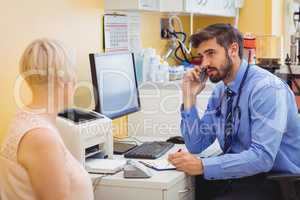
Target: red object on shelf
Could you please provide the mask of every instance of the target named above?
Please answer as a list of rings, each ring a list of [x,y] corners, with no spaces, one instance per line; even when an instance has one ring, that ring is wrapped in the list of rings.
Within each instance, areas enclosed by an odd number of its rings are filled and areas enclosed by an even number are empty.
[[[256,39],[254,38],[244,38],[244,48],[249,49],[256,49]]]
[[[244,48],[247,49],[256,49],[256,38],[253,36],[249,34],[246,34],[244,37]]]
[[[247,59],[248,60],[250,64],[255,64],[256,62],[256,40],[255,36],[251,35],[253,34],[248,33],[244,35],[244,42],[243,40],[244,45],[244,49],[245,59]],[[249,52],[251,53],[251,57],[249,58],[248,59]]]

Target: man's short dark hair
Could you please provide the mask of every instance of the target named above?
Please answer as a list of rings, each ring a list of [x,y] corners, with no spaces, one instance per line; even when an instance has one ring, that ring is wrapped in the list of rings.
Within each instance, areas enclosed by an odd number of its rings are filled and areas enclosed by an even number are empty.
[[[216,38],[216,40],[218,44],[226,49],[234,42],[238,43],[239,47],[239,56],[242,60],[243,56],[243,46],[244,48],[243,41],[243,37],[241,33],[235,28],[229,24],[223,24],[219,23],[221,24],[214,24],[209,26],[205,28],[199,32],[194,34],[190,37],[190,41],[192,45],[193,48],[198,48],[199,45],[203,42],[212,39]]]

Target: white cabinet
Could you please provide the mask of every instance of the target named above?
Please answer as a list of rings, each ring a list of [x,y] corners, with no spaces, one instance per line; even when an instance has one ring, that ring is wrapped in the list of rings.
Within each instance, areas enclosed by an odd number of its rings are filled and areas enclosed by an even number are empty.
[[[236,14],[236,9],[235,0],[215,0],[216,2],[216,8],[215,8],[217,15],[228,17],[234,17]]]
[[[195,187],[192,179],[190,178],[192,177],[188,177],[185,179],[180,181],[169,189],[170,190],[166,190],[163,194],[163,200],[193,200],[195,199],[194,194],[195,196]]]
[[[184,10],[184,1],[186,0],[160,0],[160,11],[163,12],[183,12]]]
[[[185,11],[187,12],[191,12],[196,14],[200,14],[211,15],[216,11],[214,11],[215,5],[215,0],[185,0]]]
[[[105,0],[104,4],[105,10],[109,10],[132,11],[155,11],[177,13],[193,13],[197,15],[224,16],[225,17],[234,17],[236,14],[236,1],[240,0]]]
[[[161,0],[105,0],[104,5],[105,10],[133,10],[155,11],[159,11],[160,5],[159,7],[160,1]]]
[[[118,179],[118,178],[113,179],[109,182],[104,179],[99,184],[96,188],[95,193],[95,200],[116,200],[120,199],[125,200],[178,200],[194,200],[195,190],[193,185],[193,181],[192,177],[185,176],[176,182],[179,176],[175,175],[169,175],[173,177],[172,181],[168,183],[163,180],[157,182],[153,182],[152,186],[147,183],[151,182],[151,179],[145,180],[135,180],[137,179],[125,180],[128,185],[118,185],[117,181],[122,181],[123,178]],[[170,187],[163,187],[159,188],[157,187],[159,184],[170,185]],[[164,176],[163,173],[166,174],[169,172],[163,172],[161,173],[157,173],[157,176]]]
[[[183,12],[184,10],[184,1],[186,0],[105,0],[105,2],[104,6],[106,10],[125,10],[146,11],[152,11],[171,12]]]
[[[187,12],[191,12],[195,14],[208,15],[215,16],[234,17],[236,14],[235,4],[235,0],[185,0],[184,5],[185,3],[185,11]]]
[[[152,177],[147,179],[129,179],[123,178],[123,171],[113,175],[109,175],[101,178],[102,175],[92,174],[90,175],[92,179],[95,191],[95,200],[194,200],[194,193],[195,189],[194,184],[194,177],[189,176],[182,172],[174,170],[161,171],[157,171],[150,169],[152,173]],[[179,149],[185,149],[185,145],[176,145],[160,158],[162,159],[167,159],[168,154],[176,152]],[[165,138],[151,137],[138,137],[138,139],[144,141],[165,140]],[[114,159],[124,159],[121,155],[114,155]]]

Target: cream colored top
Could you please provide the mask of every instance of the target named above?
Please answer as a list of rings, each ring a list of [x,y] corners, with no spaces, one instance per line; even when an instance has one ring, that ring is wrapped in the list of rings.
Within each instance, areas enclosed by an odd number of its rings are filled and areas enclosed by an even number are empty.
[[[57,136],[57,140],[59,140],[63,146],[65,157],[65,163],[68,169],[67,174],[70,180],[71,186],[71,200],[94,200],[93,191],[90,177],[79,162],[74,158],[64,145],[57,129],[46,119],[38,115],[23,112],[19,112],[13,121],[7,136],[0,148],[0,192],[2,200],[36,200],[36,199],[27,171],[17,162],[17,152],[20,141],[25,134],[29,131],[36,128],[45,128],[49,129]]]

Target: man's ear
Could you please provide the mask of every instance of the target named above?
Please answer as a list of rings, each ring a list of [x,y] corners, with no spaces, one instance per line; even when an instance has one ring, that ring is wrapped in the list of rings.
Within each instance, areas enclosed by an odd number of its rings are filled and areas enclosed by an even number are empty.
[[[238,43],[234,42],[233,42],[230,47],[229,49],[230,51],[231,56],[234,56],[232,57],[237,56],[238,56],[239,52],[239,47]]]

